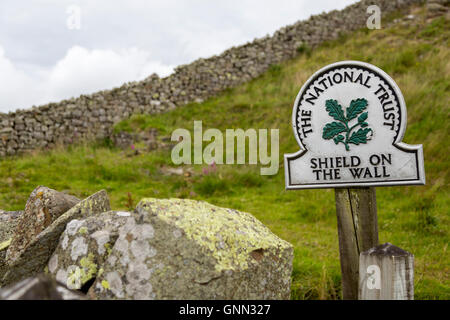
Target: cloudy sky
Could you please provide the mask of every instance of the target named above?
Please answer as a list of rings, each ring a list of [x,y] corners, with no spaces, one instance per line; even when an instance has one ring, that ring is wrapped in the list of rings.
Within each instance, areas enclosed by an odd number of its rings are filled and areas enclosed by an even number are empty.
[[[321,12],[344,8],[356,0],[127,0],[117,1],[95,0],[30,0],[26,1],[2,0],[0,4],[0,113],[60,100],[118,86],[125,82],[143,79],[155,72],[162,76],[168,76],[176,65],[188,63],[198,58],[218,54],[232,46],[242,44],[255,38],[271,34],[279,28]]]

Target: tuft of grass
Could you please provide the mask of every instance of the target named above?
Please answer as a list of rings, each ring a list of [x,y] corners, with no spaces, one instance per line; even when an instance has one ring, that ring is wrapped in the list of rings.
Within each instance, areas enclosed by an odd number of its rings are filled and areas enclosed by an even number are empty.
[[[194,184],[194,191],[199,194],[203,196],[209,196],[218,195],[229,194],[230,191],[229,182],[228,180],[223,180],[216,176],[205,176],[199,181]]]
[[[307,44],[303,43],[301,45],[297,47],[297,52],[300,54],[304,54],[308,57],[310,57],[312,52],[312,49]]]
[[[172,129],[171,122],[167,122],[161,121],[161,118],[157,114],[151,115],[135,114],[130,117],[127,121],[122,121],[116,124],[113,129],[113,132],[116,133],[123,131],[128,133],[143,131],[149,128],[156,129],[158,130],[159,135],[166,135],[170,134],[173,130]]]
[[[430,24],[426,25],[424,29],[420,32],[420,36],[423,37],[428,38],[432,38],[438,36],[444,28],[448,28],[449,26],[449,21],[443,16],[438,18],[433,20]]]

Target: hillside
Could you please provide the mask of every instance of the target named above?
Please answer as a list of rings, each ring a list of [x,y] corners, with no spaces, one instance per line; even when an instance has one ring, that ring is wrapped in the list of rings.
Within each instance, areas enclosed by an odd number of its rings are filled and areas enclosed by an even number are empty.
[[[275,233],[295,246],[295,254],[292,293],[292,299],[340,299],[340,273],[336,221],[333,190],[285,191],[282,155],[299,150],[291,128],[292,105],[300,87],[316,70],[332,62],[343,60],[357,60],[369,62],[385,70],[397,82],[405,97],[408,113],[408,125],[403,142],[411,144],[424,144],[427,185],[423,187],[389,187],[377,189],[380,243],[390,242],[413,253],[415,257],[415,299],[450,299],[449,255],[447,251],[449,241],[449,167],[448,122],[450,94],[450,25],[448,17],[427,18],[424,7],[417,7],[412,10],[410,17],[392,15],[380,30],[363,29],[323,44],[312,51],[306,46],[299,47],[299,56],[285,63],[271,66],[268,72],[258,78],[201,103],[193,103],[160,115],[137,115],[116,125],[115,132],[137,133],[157,129],[160,147],[177,127],[193,130],[194,120],[203,120],[203,129],[217,128],[223,131],[228,128],[280,128],[280,170],[276,176],[260,176],[258,166],[240,165],[211,167],[198,165],[184,168],[184,174],[171,174],[168,168],[173,167],[168,147],[150,151],[142,141],[125,150],[115,147],[110,139],[100,142],[60,147],[50,151],[37,151],[25,156],[5,158],[0,161],[0,207],[4,210],[22,210],[31,191],[39,184],[83,198],[101,189],[107,189],[113,209],[131,209],[142,197],[202,199],[216,205],[233,208],[252,213]]]

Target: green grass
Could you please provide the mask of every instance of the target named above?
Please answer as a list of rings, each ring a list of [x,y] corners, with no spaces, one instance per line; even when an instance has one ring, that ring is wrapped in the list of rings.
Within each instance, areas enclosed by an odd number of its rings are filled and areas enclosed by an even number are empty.
[[[362,60],[379,66],[394,78],[404,94],[408,110],[408,125],[403,142],[424,145],[427,186],[377,188],[380,242],[390,242],[413,253],[415,257],[415,299],[450,299],[449,256],[447,251],[449,240],[449,133],[450,52],[449,48],[450,30],[449,22],[442,17],[426,22],[421,8],[417,10],[418,18],[406,25],[400,24],[374,31],[362,30],[327,43],[312,51],[306,47],[299,49],[299,56],[291,61],[271,67],[267,73],[257,79],[200,104],[194,103],[160,115],[137,115],[118,124],[115,130],[135,131],[157,128],[161,135],[169,136],[175,128],[186,128],[192,131],[194,120],[203,120],[203,130],[210,128],[226,129],[231,128],[280,128],[280,170],[276,176],[260,176],[258,166],[241,165],[218,166],[216,171],[205,174],[201,165],[190,166],[194,172],[190,177],[165,175],[162,168],[171,166],[170,151],[143,152],[137,155],[111,147],[110,143],[86,144],[0,160],[0,208],[7,210],[22,210],[31,191],[38,185],[43,185],[84,198],[102,188],[108,191],[114,209],[125,209],[145,197],[175,197],[199,199],[221,206],[230,207],[252,213],[276,234],[294,245],[295,251],[292,291],[292,299],[340,299],[341,293],[337,230],[333,190],[285,191],[282,155],[299,150],[290,123],[293,102],[300,88],[310,75],[323,66],[341,60]]]

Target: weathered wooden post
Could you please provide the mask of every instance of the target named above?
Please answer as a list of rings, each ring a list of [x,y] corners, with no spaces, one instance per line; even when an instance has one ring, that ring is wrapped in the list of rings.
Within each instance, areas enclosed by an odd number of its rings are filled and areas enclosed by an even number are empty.
[[[293,106],[292,122],[295,137],[301,150],[293,154],[285,154],[285,178],[287,190],[315,188],[335,188],[335,194],[339,243],[344,299],[357,299],[360,268],[360,254],[378,245],[378,234],[375,186],[421,185],[425,184],[425,177],[422,145],[405,145],[402,140],[406,127],[406,105],[400,90],[392,78],[379,68],[363,62],[353,61],[342,61],[327,66],[316,72],[302,87]]]
[[[359,300],[414,300],[414,255],[389,243],[374,247],[361,253],[359,267]]]
[[[347,299],[358,299],[358,285],[359,257],[361,252],[368,250],[378,244],[378,237],[377,214],[375,188],[356,188],[348,189],[345,188],[341,189],[335,189],[336,209],[338,225],[339,248],[341,260],[341,266],[343,290],[343,296]]]

